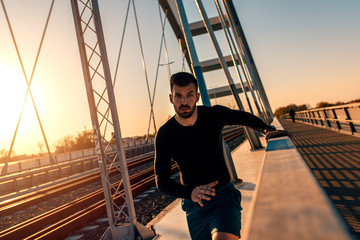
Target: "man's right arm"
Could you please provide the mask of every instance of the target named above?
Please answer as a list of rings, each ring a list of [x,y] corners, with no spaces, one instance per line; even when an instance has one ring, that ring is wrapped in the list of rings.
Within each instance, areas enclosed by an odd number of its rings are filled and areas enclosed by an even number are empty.
[[[163,192],[176,197],[181,198],[191,199],[191,193],[193,189],[191,187],[185,186],[176,181],[170,178],[172,174],[171,171],[171,167],[172,163],[170,149],[168,145],[170,139],[167,139],[166,134],[162,132],[160,128],[156,138],[155,145],[156,149],[155,154],[155,164],[154,162],[155,170],[155,178],[156,184],[158,189]]]

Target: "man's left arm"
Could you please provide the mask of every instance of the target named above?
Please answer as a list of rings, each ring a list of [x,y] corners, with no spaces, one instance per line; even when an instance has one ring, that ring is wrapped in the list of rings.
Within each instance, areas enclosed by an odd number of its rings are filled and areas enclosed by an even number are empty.
[[[225,124],[228,125],[242,125],[251,128],[264,134],[266,136],[265,138],[267,142],[269,138],[274,138],[282,136],[287,136],[291,137],[291,135],[288,131],[284,130],[278,130],[273,126],[267,124],[258,117],[250,113],[243,111],[237,110],[233,110],[225,107],[219,106],[217,106],[225,117]]]
[[[264,134],[266,134],[272,131],[276,130],[276,128],[263,122],[260,118],[250,113],[243,111],[237,110],[233,110],[229,108],[221,106],[214,106],[220,113],[223,118],[224,116],[225,125],[242,125],[251,128]]]

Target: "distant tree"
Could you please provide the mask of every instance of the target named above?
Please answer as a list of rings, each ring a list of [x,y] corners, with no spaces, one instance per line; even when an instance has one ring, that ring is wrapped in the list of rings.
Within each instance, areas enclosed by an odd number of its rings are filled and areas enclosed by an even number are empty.
[[[8,151],[5,149],[1,149],[0,152],[0,157],[6,157],[8,155]]]
[[[360,97],[359,99],[355,99],[348,102],[343,103],[342,105],[345,104],[356,103],[360,103]]]
[[[55,147],[56,150],[54,151],[57,153],[63,153],[71,151],[73,147],[74,143],[74,136],[70,135],[67,135],[58,141]]]
[[[0,152],[0,161],[1,163],[5,162],[5,159],[8,154],[8,151],[5,149],[1,149]]]
[[[66,136],[57,142],[56,147],[55,145],[56,151],[54,152],[61,153],[78,150],[95,147],[95,144],[92,130],[87,130],[86,127],[85,128],[82,132],[78,132],[76,137],[75,137],[71,135]]]
[[[297,111],[302,111],[308,109],[309,109],[309,105],[305,104],[301,105],[298,106],[294,104],[291,104],[285,107],[281,107],[277,109],[276,110],[274,114],[276,117],[280,117],[289,113],[290,109],[292,109],[296,112]]]
[[[9,154],[9,151],[5,149],[1,149],[0,152],[0,162],[3,163],[4,163]],[[15,156],[16,154],[14,150],[12,150],[11,155],[11,156]]]
[[[334,103],[335,106],[347,104],[345,103],[340,101],[336,101],[338,102]]]
[[[316,108],[321,108],[335,106],[343,105],[347,104],[352,103],[360,102],[360,99],[354,99],[356,100],[352,100],[348,102],[346,102],[338,101],[334,103],[330,103],[326,102],[323,101],[316,104]]]
[[[335,105],[327,102],[321,101],[323,102],[320,102],[316,104],[316,108],[323,108],[333,106]]]
[[[91,130],[87,130],[85,126],[85,130],[79,133],[78,134],[74,141],[73,149],[71,150],[79,150],[89,148],[91,148],[95,146],[94,137],[93,133]]]
[[[308,104],[302,104],[304,105],[299,105],[297,111],[301,111],[306,110],[310,108],[310,105]]]
[[[274,115],[277,117],[279,117],[285,115],[287,112],[286,107],[279,107],[281,108],[277,108],[275,111]]]

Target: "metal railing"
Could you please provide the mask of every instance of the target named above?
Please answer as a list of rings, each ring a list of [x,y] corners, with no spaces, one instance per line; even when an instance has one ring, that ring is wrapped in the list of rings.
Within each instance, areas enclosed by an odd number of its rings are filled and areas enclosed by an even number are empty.
[[[0,177],[0,202],[8,199],[44,189],[44,188],[58,184],[87,175],[94,173],[99,171],[99,164],[96,155],[86,157],[49,165],[42,167],[30,169],[26,171],[18,172],[6,175]],[[136,149],[135,148],[129,149],[125,149],[125,151],[129,150],[136,151],[135,154],[130,154],[126,161],[131,161],[149,156],[154,155],[154,144],[149,145],[142,145]],[[108,155],[115,155],[115,152],[109,152]]]
[[[328,128],[332,130],[344,131],[350,133],[354,135],[360,135],[360,103],[353,103],[355,104],[350,104],[321,108],[307,110],[296,112],[295,119],[302,122],[309,123],[314,125]]]
[[[10,174],[22,172],[53,165],[47,155],[42,157],[37,157],[19,160],[17,161],[9,162],[7,172],[3,176]],[[154,139],[150,138],[147,143],[146,140],[140,140],[128,141],[124,143],[125,157],[129,158],[152,151],[154,151]],[[53,156],[55,163],[61,163],[73,161],[79,159],[83,159],[87,157],[92,157],[96,155],[95,148],[90,148],[81,150],[62,153],[53,154]],[[0,168],[1,170],[5,164],[0,164]],[[108,152],[111,152],[111,149],[108,149]]]

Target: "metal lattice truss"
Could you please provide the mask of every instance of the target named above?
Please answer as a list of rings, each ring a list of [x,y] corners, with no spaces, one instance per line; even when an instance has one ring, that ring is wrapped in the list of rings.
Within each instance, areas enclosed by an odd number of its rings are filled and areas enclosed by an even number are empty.
[[[71,0],[73,13],[80,54],[90,111],[93,128],[97,154],[102,177],[102,181],[109,220],[110,228],[113,228],[120,223],[128,222],[132,225],[136,223],[136,219],[125,157],[121,139],[122,139],[110,72],[105,45],[97,1],[83,1]],[[121,177],[121,179],[114,179],[114,176]]]

